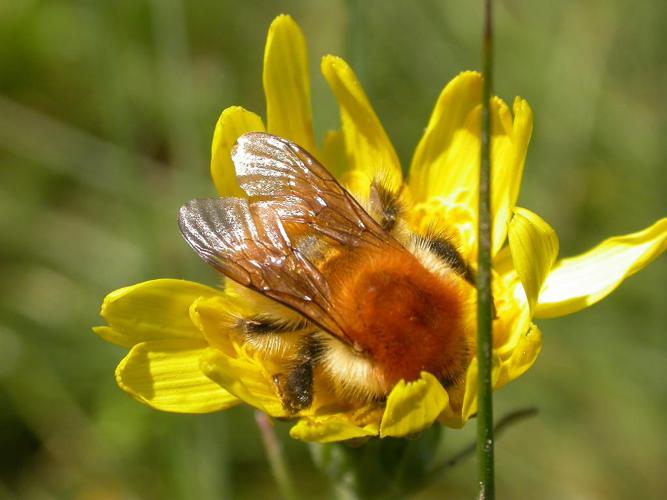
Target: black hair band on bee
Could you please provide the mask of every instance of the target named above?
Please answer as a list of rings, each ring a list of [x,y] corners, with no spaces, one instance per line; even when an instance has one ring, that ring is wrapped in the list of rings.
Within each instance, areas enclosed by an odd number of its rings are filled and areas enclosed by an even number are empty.
[[[445,238],[441,237],[425,237],[422,240],[431,251],[439,258],[472,285],[475,286],[475,273],[458,251],[452,242]]]

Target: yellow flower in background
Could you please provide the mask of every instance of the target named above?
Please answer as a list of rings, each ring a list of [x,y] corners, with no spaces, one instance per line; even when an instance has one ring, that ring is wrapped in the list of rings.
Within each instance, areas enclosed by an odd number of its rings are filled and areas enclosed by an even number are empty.
[[[373,436],[403,436],[421,431],[437,420],[452,427],[461,427],[476,411],[476,359],[472,357],[462,378],[444,387],[433,374],[423,372],[418,380],[397,383],[384,401],[359,402],[340,396],[324,373],[315,372],[312,405],[295,412],[286,409],[274,376],[282,370],[280,354],[259,351],[239,335],[237,319],[250,317],[278,307],[269,300],[252,294],[228,279],[221,290],[182,280],[160,279],[117,290],[106,297],[100,312],[108,324],[94,329],[101,337],[130,349],[115,371],[119,386],[138,400],[160,410],[203,414],[246,403],[274,417],[296,419],[290,435],[303,440],[326,442]],[[404,181],[398,158],[354,73],[342,59],[326,55],[322,60],[321,69],[339,104],[342,128],[328,133],[318,148],[312,128],[309,81],[305,40],[296,23],[288,16],[278,16],[271,25],[266,43],[263,79],[267,105],[266,125],[259,116],[238,106],[224,110],[215,129],[212,148],[211,174],[219,195],[245,197],[236,180],[230,152],[239,137],[248,132],[265,131],[297,143],[321,161],[365,207],[373,180],[378,178],[400,193],[410,231],[423,236],[435,228],[446,231],[466,263],[476,262],[476,233],[477,191],[480,148],[481,76],[473,72],[461,73],[444,87],[411,162],[408,178]],[[531,319],[564,316],[590,306],[612,292],[623,280],[644,267],[667,249],[667,218],[638,233],[608,239],[583,255],[557,261],[558,239],[552,228],[537,215],[516,205],[533,116],[527,103],[517,97],[511,110],[500,98],[492,99],[492,190],[494,299],[497,317],[493,326],[493,386],[497,389],[524,373],[534,362],[541,348],[541,334]]]

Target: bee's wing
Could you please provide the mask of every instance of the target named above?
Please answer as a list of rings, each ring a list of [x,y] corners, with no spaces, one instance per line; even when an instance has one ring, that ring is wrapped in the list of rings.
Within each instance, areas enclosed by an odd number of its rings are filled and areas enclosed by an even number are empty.
[[[331,301],[331,291],[323,268],[324,260],[316,257],[332,250],[338,252],[363,246],[384,247],[399,244],[383,230],[312,156],[292,142],[264,133],[251,133],[240,137],[232,153],[238,180],[249,199],[226,198],[193,200],[180,209],[179,225],[186,240],[203,259],[230,278],[294,309],[343,340],[350,340],[345,333],[345,319],[339,317]],[[314,241],[318,251],[313,253],[310,241]]]
[[[338,323],[326,312],[332,309],[328,299],[330,295],[328,285],[322,273],[306,258],[299,252],[295,251],[276,214],[263,202],[249,204],[247,200],[235,198],[194,199],[181,208],[179,224],[185,239],[201,258],[228,277],[239,283],[293,308],[324,328],[339,336],[345,337]]]
[[[335,179],[322,165],[306,151],[288,140],[265,133],[253,132],[241,136],[232,150],[232,158],[235,165],[238,182],[252,203],[258,200],[266,201],[276,212],[282,222],[298,224],[319,236],[328,236],[340,244],[354,247],[365,244],[384,245],[392,239]]]

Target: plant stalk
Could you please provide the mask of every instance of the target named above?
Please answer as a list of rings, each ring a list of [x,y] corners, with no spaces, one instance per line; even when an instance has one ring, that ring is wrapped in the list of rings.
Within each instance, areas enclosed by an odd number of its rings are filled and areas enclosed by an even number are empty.
[[[479,492],[479,500],[491,500],[495,498],[494,466],[494,437],[492,388],[491,383],[492,361],[492,336],[493,304],[491,284],[491,237],[492,233],[490,207],[491,179],[491,122],[490,103],[492,92],[493,55],[492,50],[492,0],[484,0],[484,21],[482,51],[483,71],[480,174],[479,179],[478,236],[477,309],[477,335],[478,385],[477,445]]]
[[[255,417],[265,449],[267,457],[273,477],[277,484],[280,495],[284,500],[299,500],[295,490],[283,452],[282,447],[276,436],[273,426],[268,416],[264,413],[260,411],[255,411]]]

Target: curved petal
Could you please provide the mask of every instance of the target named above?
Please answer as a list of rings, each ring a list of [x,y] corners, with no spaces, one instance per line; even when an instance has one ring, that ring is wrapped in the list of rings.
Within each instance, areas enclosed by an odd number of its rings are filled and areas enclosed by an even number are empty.
[[[179,339],[175,340],[151,341],[137,344],[121,362],[116,369],[116,379],[119,386],[136,399],[159,410],[186,413],[205,413],[222,410],[238,404],[240,401],[204,375],[199,368],[200,356],[207,351],[205,342]]]
[[[378,435],[378,428],[377,424],[372,423],[362,426],[354,424],[345,414],[336,414],[334,415],[328,415],[304,418],[300,419],[299,422],[290,429],[290,436],[304,441],[326,443],[344,441],[358,438],[374,436]]]
[[[541,318],[556,317],[576,312],[597,302],[609,294],[627,278],[642,269],[667,249],[667,218],[663,218],[650,227],[635,233],[609,238],[584,254],[559,261],[549,275],[539,295],[535,316]]]
[[[100,313],[110,327],[99,327],[94,330],[107,340],[125,347],[131,347],[140,342],[173,338],[194,339],[203,340],[201,332],[190,319],[189,310],[192,303],[200,297],[209,297],[220,295],[220,291],[190,281],[171,279],[159,279],[141,283],[116,290],[105,297]]]
[[[558,238],[554,230],[540,217],[526,209],[516,208],[513,217],[510,222],[508,236],[513,263],[525,291],[531,311],[533,311],[537,302],[538,295],[543,285],[557,258],[559,246]]]
[[[436,378],[428,372],[422,372],[419,380],[407,383],[402,380],[393,388],[387,399],[385,411],[381,422],[380,431],[380,437],[402,437],[419,432],[430,426],[448,405],[449,399],[447,392]]]
[[[424,134],[417,147],[411,163],[409,183],[416,202],[424,202],[437,197],[462,202],[477,212],[480,152],[481,76],[478,72],[463,72],[447,84],[439,97]],[[491,102],[492,128],[492,200],[493,234],[492,250],[494,255],[502,246],[506,236],[507,224],[517,198],[528,143],[532,129],[532,113],[527,103],[517,98],[514,104],[514,120],[507,105],[495,96]]]
[[[271,376],[263,369],[259,363],[249,357],[232,358],[214,349],[210,349],[201,358],[201,369],[205,375],[242,401],[264,412],[273,417],[289,417],[280,400],[275,387],[271,380]]]
[[[409,177],[409,184],[416,202],[424,202],[437,196],[448,198],[455,196],[460,191],[476,191],[479,165],[479,111],[481,99],[481,75],[476,72],[463,72],[450,81],[445,87],[439,97],[424,133],[416,149],[410,166]]]
[[[500,365],[498,378],[493,389],[498,389],[525,373],[534,363],[541,350],[542,342],[542,337],[541,332],[536,325],[532,324],[529,330],[521,335],[511,354],[508,359],[500,361]]]
[[[510,220],[518,198],[528,145],[532,132],[533,118],[531,109],[526,101],[518,97],[514,101],[513,108],[514,118],[508,141],[503,141],[493,147],[492,194],[493,231],[492,254],[496,254],[504,244],[508,224]],[[503,115],[502,120],[512,120],[507,110],[501,106],[500,110]],[[506,133],[510,131],[505,127]]]
[[[210,172],[217,192],[222,196],[245,196],[236,180],[235,169],[231,159],[231,150],[238,137],[246,133],[256,131],[265,131],[264,124],[259,116],[239,106],[232,106],[223,111],[216,125],[212,143]]]
[[[269,29],[264,54],[263,82],[266,99],[268,132],[291,140],[318,157],[313,133],[311,112],[310,89],[306,43],[302,32],[292,18],[286,15],[279,15],[272,23]]]
[[[398,189],[402,182],[402,174],[399,160],[389,139],[354,73],[343,59],[329,55],[322,59],[321,70],[336,98],[340,109],[342,127],[345,143],[347,161],[349,168],[362,170],[372,179],[380,177],[389,188]]]

